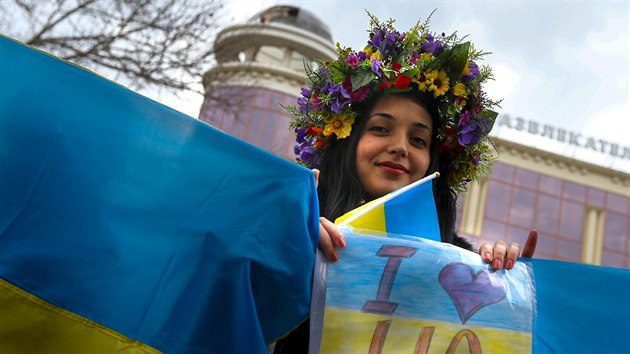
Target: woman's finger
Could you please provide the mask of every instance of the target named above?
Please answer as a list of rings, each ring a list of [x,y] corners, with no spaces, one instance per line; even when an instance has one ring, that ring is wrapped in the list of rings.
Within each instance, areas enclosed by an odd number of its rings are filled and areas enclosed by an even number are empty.
[[[320,230],[319,247],[326,257],[326,258],[332,262],[335,262],[339,259],[337,254],[331,238],[325,227],[324,227],[320,220]]]
[[[501,269],[503,266],[504,259],[506,255],[507,246],[505,242],[503,241],[497,241],[494,245],[493,250],[493,254],[492,267],[497,270]]]
[[[505,263],[504,265],[505,269],[510,270],[513,268],[516,261],[520,253],[520,248],[521,250],[520,244],[513,242],[513,244],[512,242],[507,250],[507,254],[505,258]]]
[[[532,258],[535,252],[537,241],[538,233],[536,229],[532,229],[529,234],[528,238],[523,249],[522,257],[525,258]]]
[[[493,250],[491,245],[487,243],[483,243],[479,248],[479,253],[483,260],[487,263],[488,263],[492,262],[493,258]]]
[[[323,225],[331,239],[333,245],[337,248],[342,248],[346,246],[346,242],[341,231],[338,226],[326,218],[322,217],[320,219],[320,225]]]
[[[320,172],[318,169],[312,169],[313,172],[315,177],[316,183],[316,187],[318,187],[319,178]]]

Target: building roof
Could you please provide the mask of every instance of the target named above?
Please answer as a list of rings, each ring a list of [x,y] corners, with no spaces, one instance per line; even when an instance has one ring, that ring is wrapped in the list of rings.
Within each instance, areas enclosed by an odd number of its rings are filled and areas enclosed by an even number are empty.
[[[271,7],[258,13],[248,20],[249,23],[265,23],[274,22],[292,25],[320,36],[332,42],[332,38],[329,27],[320,20],[313,14],[307,10],[292,6],[284,5],[280,5]]]

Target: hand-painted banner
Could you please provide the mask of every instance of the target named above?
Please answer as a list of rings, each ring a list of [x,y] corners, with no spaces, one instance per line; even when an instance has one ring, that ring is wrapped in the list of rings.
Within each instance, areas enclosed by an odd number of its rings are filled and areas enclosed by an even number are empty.
[[[471,353],[492,352],[530,352],[534,312],[535,289],[529,269],[524,263],[519,263],[511,272],[493,271],[475,254],[450,245],[413,237],[406,239],[387,237],[364,236],[369,230],[355,230],[345,232],[348,246],[340,251],[340,261],[328,266],[323,328],[320,353],[451,353],[459,346],[469,347]]]
[[[345,232],[347,247],[339,250],[340,261],[330,264],[318,257],[311,318],[311,353],[454,353],[457,349],[472,353],[625,353],[630,344],[630,271],[554,261],[522,260],[512,270],[493,271],[476,254],[453,246],[419,238],[402,236],[386,237],[368,230],[350,229]]]
[[[318,223],[315,181],[311,171],[270,154],[84,70],[0,36],[0,270],[0,353],[166,352],[171,353],[267,353],[265,345],[290,331],[308,316]]]

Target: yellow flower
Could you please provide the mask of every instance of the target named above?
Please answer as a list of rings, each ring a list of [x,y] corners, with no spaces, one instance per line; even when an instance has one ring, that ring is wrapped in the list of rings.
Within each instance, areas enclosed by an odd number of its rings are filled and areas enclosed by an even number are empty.
[[[437,70],[433,70],[433,71],[427,74],[427,80],[431,81],[426,83],[429,84],[429,91],[434,91],[434,97],[437,97],[443,95],[448,91],[449,87],[449,79],[445,71],[441,71],[437,72]]]
[[[371,55],[371,59],[375,59],[380,61],[381,59],[381,55],[380,51],[378,51],[376,52]]]
[[[424,72],[419,72],[411,81],[417,84],[418,86],[418,90],[422,92],[426,91],[427,79],[426,73]]]
[[[469,66],[470,62],[471,61],[467,60],[464,68],[461,75],[465,75],[470,73],[470,69]]]
[[[332,134],[336,134],[338,139],[344,138],[349,136],[351,131],[352,125],[354,122],[354,116],[348,116],[336,115],[331,118],[326,119],[326,124],[324,128],[323,135],[328,136]]]
[[[366,47],[363,51],[366,55],[367,57],[371,57],[372,53],[372,49],[368,47]]]
[[[428,61],[432,59],[433,57],[433,55],[429,53],[422,53],[420,56],[420,60],[423,61]]]
[[[460,82],[454,85],[451,90],[454,95],[460,97],[466,98],[467,97],[466,92],[466,88],[464,84]]]

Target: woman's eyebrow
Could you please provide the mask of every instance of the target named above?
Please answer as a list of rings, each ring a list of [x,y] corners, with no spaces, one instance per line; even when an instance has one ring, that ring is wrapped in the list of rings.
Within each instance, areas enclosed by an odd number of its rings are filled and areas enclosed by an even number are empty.
[[[370,119],[376,116],[382,117],[383,118],[389,120],[395,121],[396,119],[395,117],[388,113],[382,112],[377,112],[372,114],[369,118]],[[431,133],[431,128],[427,125],[421,122],[414,122],[413,125],[416,128],[424,129]]]

